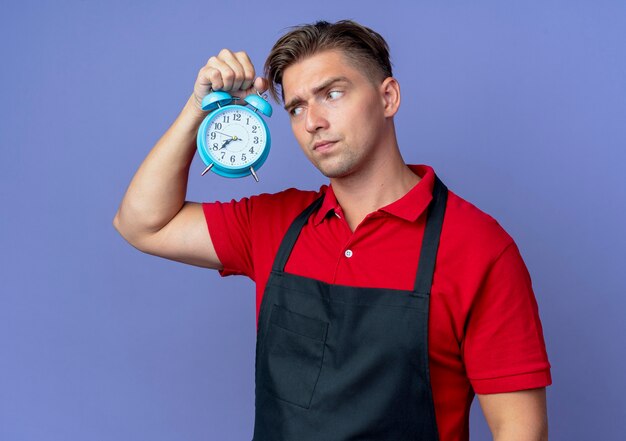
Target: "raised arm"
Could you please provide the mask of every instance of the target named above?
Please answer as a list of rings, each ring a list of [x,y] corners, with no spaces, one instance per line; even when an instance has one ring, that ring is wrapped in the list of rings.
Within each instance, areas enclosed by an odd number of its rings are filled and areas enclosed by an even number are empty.
[[[132,179],[113,221],[114,228],[134,247],[146,253],[202,267],[221,269],[221,264],[217,256],[207,229],[201,204],[185,200],[190,166],[196,150],[196,136],[199,125],[207,114],[200,109],[200,101],[211,89],[228,91],[234,96],[244,97],[252,91],[252,86],[261,93],[267,89],[267,81],[261,78],[255,78],[255,70],[246,52],[233,53],[225,48],[216,56],[210,58],[205,66],[200,69],[193,92],[175,121],[147,155]]]

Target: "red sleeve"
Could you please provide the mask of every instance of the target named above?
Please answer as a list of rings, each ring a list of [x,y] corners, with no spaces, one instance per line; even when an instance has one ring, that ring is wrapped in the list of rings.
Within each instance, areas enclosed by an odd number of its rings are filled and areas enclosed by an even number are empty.
[[[229,203],[218,202],[204,203],[202,205],[210,236],[218,257],[224,268],[220,271],[221,276],[236,275],[245,275],[254,279],[251,239],[251,202],[249,198],[244,198],[238,201],[233,200]]]
[[[487,274],[469,315],[462,350],[468,377],[476,393],[481,394],[498,393],[543,387],[551,384],[550,367],[547,356],[538,308],[532,288],[531,278],[516,245],[513,241],[506,247],[495,261]]]
[[[318,192],[301,190],[290,188],[274,194],[263,193],[236,201],[203,203],[202,207],[210,236],[218,257],[223,267],[220,272],[221,276],[238,275],[245,275],[263,286],[268,275],[276,252],[286,230],[297,215],[327,188],[323,185]]]

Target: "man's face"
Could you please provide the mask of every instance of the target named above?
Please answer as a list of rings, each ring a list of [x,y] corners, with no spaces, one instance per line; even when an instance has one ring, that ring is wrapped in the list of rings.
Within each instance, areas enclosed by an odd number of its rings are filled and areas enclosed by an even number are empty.
[[[329,50],[308,57],[290,66],[284,71],[282,86],[285,102],[285,108],[290,115],[292,129],[299,144],[310,161],[326,176],[332,178],[344,177],[376,164],[378,147],[384,140],[385,129],[384,100],[379,88],[341,52],[337,50]]]

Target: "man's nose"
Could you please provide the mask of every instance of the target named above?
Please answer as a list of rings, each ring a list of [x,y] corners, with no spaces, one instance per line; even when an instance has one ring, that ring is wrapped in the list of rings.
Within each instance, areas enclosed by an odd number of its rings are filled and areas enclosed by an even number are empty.
[[[324,111],[320,105],[313,103],[308,106],[306,112],[306,116],[305,127],[308,132],[313,133],[317,132],[320,129],[328,127],[328,121]]]

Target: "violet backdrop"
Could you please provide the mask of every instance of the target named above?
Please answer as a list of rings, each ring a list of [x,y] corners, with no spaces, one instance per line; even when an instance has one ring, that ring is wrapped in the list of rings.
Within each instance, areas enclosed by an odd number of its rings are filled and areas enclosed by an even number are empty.
[[[388,40],[403,99],[396,121],[401,149],[407,162],[431,164],[451,189],[496,218],[517,242],[531,274],[543,324],[555,384],[548,389],[551,440],[621,440],[626,432],[625,272],[626,148],[626,3],[619,1],[434,2],[326,1],[306,2],[70,1],[0,2],[0,203],[0,439],[10,441],[250,440],[253,426],[255,321],[253,283],[245,278],[220,278],[216,272],[144,255],[127,244],[112,227],[112,219],[135,169],[178,114],[191,91],[199,68],[223,47],[247,51],[259,70],[272,44],[288,26],[323,19],[352,18],[377,30]],[[225,200],[292,187],[315,189],[326,182],[299,151],[284,112],[277,105],[270,123],[274,146],[257,185],[252,179],[228,180],[213,175],[199,176],[203,166],[196,154],[188,189],[189,201]],[[472,407],[472,439],[490,439],[478,405]]]

